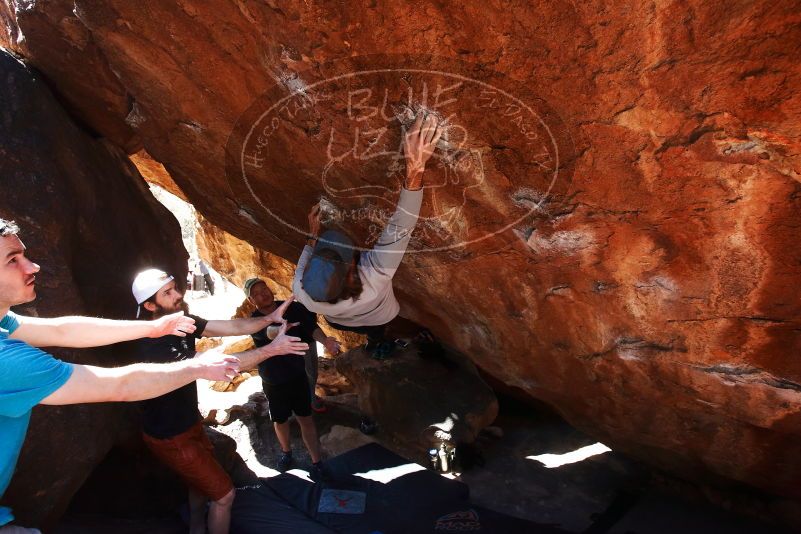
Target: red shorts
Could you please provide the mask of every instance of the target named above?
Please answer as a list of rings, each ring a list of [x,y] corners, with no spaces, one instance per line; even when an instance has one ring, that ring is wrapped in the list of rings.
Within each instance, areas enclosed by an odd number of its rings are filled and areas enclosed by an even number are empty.
[[[143,434],[144,442],[157,458],[180,476],[188,486],[206,495],[211,501],[218,501],[230,492],[234,487],[230,477],[216,460],[213,454],[213,447],[204,430],[202,424],[198,421],[195,425],[185,432],[169,439],[159,439]]]

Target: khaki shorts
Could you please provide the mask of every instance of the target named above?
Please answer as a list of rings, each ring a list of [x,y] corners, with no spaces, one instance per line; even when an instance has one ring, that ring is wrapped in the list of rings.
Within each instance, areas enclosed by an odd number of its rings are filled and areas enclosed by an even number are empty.
[[[233,484],[231,478],[223,469],[213,455],[213,447],[204,430],[201,422],[197,422],[193,427],[183,433],[168,439],[159,439],[143,434],[144,442],[157,458],[180,476],[188,486],[207,496],[211,501],[219,501],[233,489]]]

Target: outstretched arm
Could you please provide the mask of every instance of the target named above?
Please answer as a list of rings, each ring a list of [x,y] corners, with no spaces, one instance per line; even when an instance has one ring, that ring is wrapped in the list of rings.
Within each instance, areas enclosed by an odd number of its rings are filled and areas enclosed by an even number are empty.
[[[309,348],[308,344],[295,337],[286,335],[287,328],[297,324],[296,322],[288,326],[285,322],[279,330],[277,337],[267,345],[253,350],[241,352],[236,354],[240,361],[242,369],[252,369],[258,366],[259,363],[271,357],[275,356],[291,354],[303,356]]]
[[[285,311],[294,299],[293,294],[272,313],[266,316],[250,318],[243,318],[228,320],[210,320],[202,334],[208,337],[223,336],[246,335],[252,334],[272,324],[282,324],[286,322],[283,318]]]
[[[405,188],[412,191],[421,189],[426,164],[432,155],[443,132],[444,128],[435,115],[429,113],[425,118],[422,112],[417,115],[414,123],[404,137],[404,153],[406,164],[406,175]]]
[[[326,336],[324,332],[319,327],[314,330],[313,335],[313,339],[317,342],[321,343],[324,347],[327,353],[328,353],[332,356],[338,355],[341,349],[340,345],[336,338],[330,336]]]
[[[320,220],[320,207],[319,203],[313,206],[308,216],[310,232],[306,244],[298,261],[294,275],[292,287],[293,293],[298,296],[300,302],[309,309],[314,308],[314,301],[305,297],[302,286],[302,278],[308,262],[313,254],[313,250],[319,235],[321,223]]]
[[[433,153],[443,131],[436,117],[432,113],[425,117],[420,113],[404,138],[404,151],[406,162],[406,180],[400,196],[396,210],[388,222],[373,249],[366,253],[366,259],[379,273],[392,277],[400,264],[407,248],[419,215],[423,194],[422,187],[424,170],[427,162]]]
[[[68,347],[81,348],[101,346],[142,338],[170,335],[184,336],[195,331],[194,319],[183,315],[183,311],[152,321],[123,321],[77,316],[53,318],[42,318],[23,316],[17,316],[20,326],[9,336],[37,347]]]
[[[114,401],[136,401],[160,396],[200,378],[211,380],[230,380],[239,374],[240,365],[238,358],[214,351],[199,354],[192,359],[166,364],[137,364],[116,368],[75,365],[71,376],[64,385],[40,402],[44,404],[57,405]]]

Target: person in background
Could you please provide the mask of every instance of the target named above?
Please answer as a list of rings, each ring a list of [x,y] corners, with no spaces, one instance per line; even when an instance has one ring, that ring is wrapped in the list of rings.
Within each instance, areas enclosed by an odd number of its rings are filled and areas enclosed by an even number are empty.
[[[202,275],[205,282],[205,285],[209,292],[212,297],[215,291],[215,283],[213,278],[207,266],[203,260],[199,260],[198,264],[200,272]]]
[[[317,354],[314,334],[323,335],[317,325],[317,316],[310,312],[300,304],[294,302],[289,305],[284,316],[288,323],[288,332],[307,342],[309,347],[304,358],[289,353],[259,363],[259,374],[267,401],[267,407],[281,451],[276,467],[280,471],[286,471],[293,464],[292,447],[290,439],[289,418],[294,413],[299,426],[301,435],[312,462],[311,479],[318,479],[322,469],[320,453],[320,443],[317,437],[317,429],[312,418],[311,397],[306,361],[310,355],[316,360]],[[283,303],[275,300],[272,293],[263,280],[252,278],[245,282],[245,292],[256,307],[252,317],[260,317],[278,308]],[[270,346],[275,336],[275,326],[270,326],[251,335],[254,344],[258,347]]]

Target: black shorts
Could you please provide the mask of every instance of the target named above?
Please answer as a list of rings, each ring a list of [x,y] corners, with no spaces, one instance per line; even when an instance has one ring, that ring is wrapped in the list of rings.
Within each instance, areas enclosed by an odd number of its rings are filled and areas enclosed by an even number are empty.
[[[264,391],[267,398],[269,415],[272,422],[281,424],[287,421],[292,413],[300,417],[310,416],[312,412],[311,408],[310,391],[307,379],[305,375],[296,379],[286,383],[275,385],[263,382]]]
[[[376,343],[384,341],[386,327],[389,323],[383,325],[351,327],[338,324],[326,319],[326,320],[330,326],[338,330],[346,332],[352,332],[364,335],[366,335],[369,341]]]

